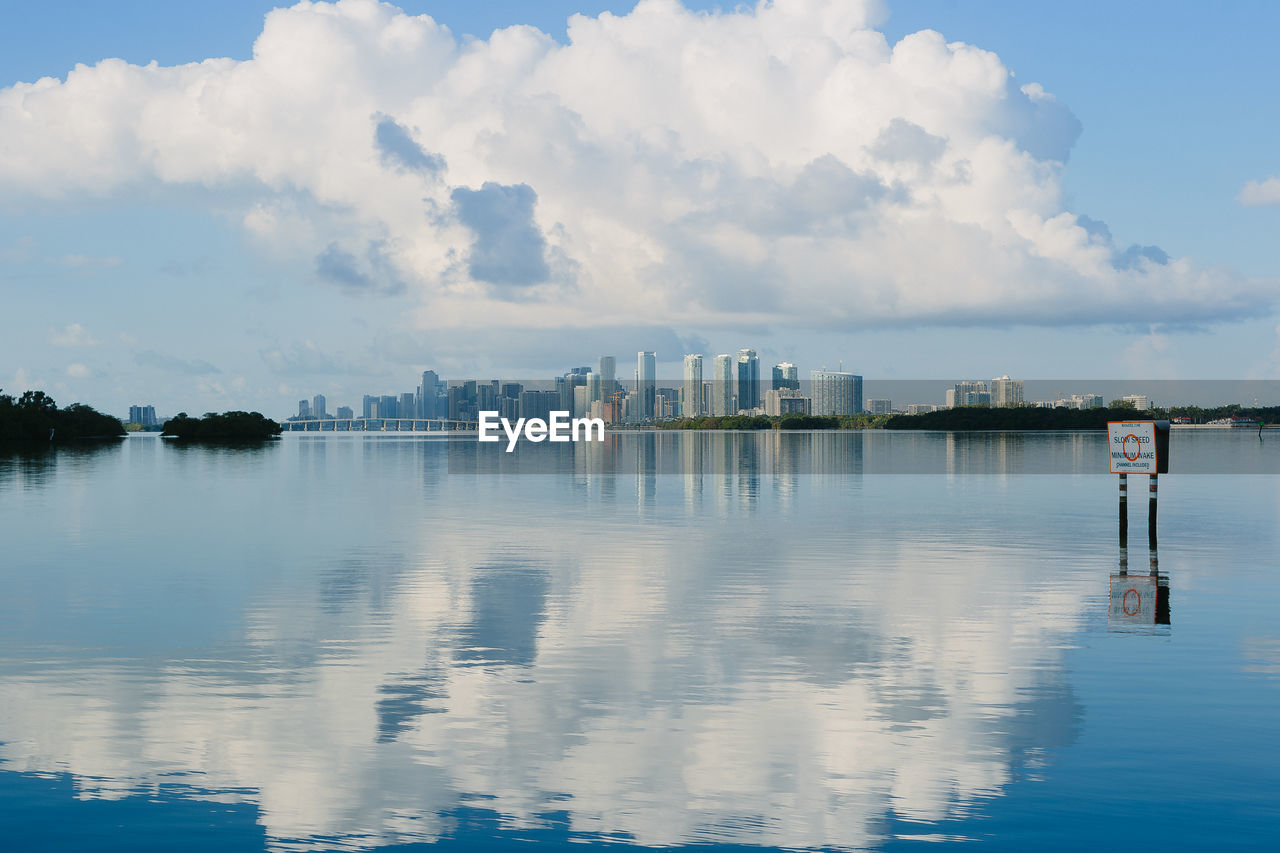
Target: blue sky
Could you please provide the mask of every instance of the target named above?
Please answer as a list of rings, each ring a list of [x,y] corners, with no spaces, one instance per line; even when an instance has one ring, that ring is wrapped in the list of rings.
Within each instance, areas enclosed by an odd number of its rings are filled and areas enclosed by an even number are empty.
[[[1030,95],[1013,115],[953,87],[967,73],[920,51],[881,92],[873,74],[837,98],[825,91],[789,137],[751,120],[751,94],[735,102],[735,62],[758,71],[745,30],[706,28],[672,11],[629,18],[624,36],[583,32],[574,59],[529,43],[540,59],[495,84],[495,72],[475,71],[493,109],[477,118],[465,99],[421,101],[413,75],[394,81],[380,64],[350,108],[376,110],[426,155],[440,155],[448,176],[410,175],[384,152],[381,161],[405,203],[328,185],[333,159],[305,173],[280,164],[319,139],[330,145],[323,116],[299,118],[294,136],[264,133],[240,164],[178,133],[184,118],[145,140],[155,158],[78,151],[86,132],[67,122],[83,92],[39,102],[35,123],[10,126],[9,171],[0,175],[0,294],[13,324],[0,345],[0,386],[11,392],[29,384],[118,413],[132,403],[153,403],[163,412],[246,407],[282,416],[299,397],[324,392],[335,403],[412,388],[414,373],[431,366],[446,376],[539,376],[646,347],[670,366],[686,351],[723,352],[747,346],[805,369],[842,362],[869,377],[1276,377],[1280,372],[1276,309],[1280,203],[1242,204],[1242,191],[1277,176],[1274,34],[1280,8],[1260,1],[1207,9],[1181,4],[1093,2],[1057,5],[933,1],[892,3],[868,22],[892,46],[924,28],[995,54],[1017,87],[1036,82],[1056,99],[1049,113]],[[270,3],[6,4],[0,38],[0,88],[114,57],[162,67],[217,57],[248,61]],[[404,2],[407,14],[428,14],[453,31],[458,58],[497,28],[528,23],[565,45],[568,15],[627,14],[632,4]],[[952,186],[895,159],[860,162],[856,153],[918,131],[920,139],[947,139],[945,162],[982,164],[980,131],[1016,144],[980,196],[951,198]],[[674,45],[710,57],[664,91],[661,72],[653,73],[654,112],[620,131],[617,108],[577,82],[598,68],[603,92],[642,106],[648,96],[644,55]],[[1157,246],[1170,263],[1082,273],[1099,253],[1064,256],[1059,214],[1070,216],[1119,259],[1129,246]],[[142,77],[112,84],[122,134],[173,105],[171,91]],[[797,81],[807,68],[777,41],[778,21],[761,17],[742,24],[788,56]],[[918,268],[877,248],[899,242],[936,251],[936,266]],[[477,220],[448,201],[491,198],[517,205]],[[472,163],[476,144],[522,122],[524,130]],[[995,220],[1013,220],[1012,232],[974,243],[964,235]],[[1054,174],[1020,171],[1026,155],[1050,163],[1060,149],[1070,155]],[[281,24],[290,50],[314,37],[300,18]],[[913,98],[899,119],[909,134],[885,137],[895,98]],[[403,205],[435,192],[425,231]],[[565,158],[581,170],[549,167],[559,146],[583,144]],[[848,147],[830,123],[848,104],[850,118]],[[520,52],[495,43],[484,55],[501,64]],[[532,118],[529,105],[551,100],[564,109]],[[847,263],[855,280],[846,292],[832,268]],[[516,105],[528,88],[520,73],[540,82],[537,97]],[[459,134],[482,120],[490,128],[469,143]],[[829,240],[804,242],[803,233],[832,228]],[[789,108],[763,94],[759,113]],[[510,250],[497,268],[476,259]],[[348,53],[314,54],[324,68]],[[1012,239],[1029,241],[1011,257],[1002,253]],[[741,218],[745,204],[769,221]],[[233,140],[250,131],[218,125]],[[298,107],[323,111],[323,98]],[[894,194],[911,191],[910,210]]]

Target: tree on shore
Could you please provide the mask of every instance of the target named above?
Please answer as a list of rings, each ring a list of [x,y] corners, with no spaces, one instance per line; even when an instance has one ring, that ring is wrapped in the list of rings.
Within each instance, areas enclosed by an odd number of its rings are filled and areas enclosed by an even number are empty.
[[[77,440],[114,438],[126,435],[126,431],[118,419],[95,410],[89,406],[77,403],[59,409],[55,401],[42,391],[26,391],[18,398],[5,394],[0,389],[0,442],[44,443]]]
[[[256,441],[277,437],[282,431],[281,425],[257,412],[230,411],[225,413],[206,413],[200,418],[193,418],[182,412],[164,424],[162,435],[182,440],[207,441]]]

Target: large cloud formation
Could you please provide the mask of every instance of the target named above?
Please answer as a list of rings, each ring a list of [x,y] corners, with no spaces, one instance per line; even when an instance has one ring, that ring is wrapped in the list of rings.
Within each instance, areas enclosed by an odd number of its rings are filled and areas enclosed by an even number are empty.
[[[1206,269],[1154,247],[1117,247],[1104,226],[1064,208],[1062,170],[1081,126],[1068,109],[1035,83],[1021,84],[995,54],[922,30],[891,46],[875,28],[880,4],[845,0],[780,0],[730,12],[694,13],[672,0],[644,0],[627,16],[573,17],[563,45],[530,26],[509,27],[483,40],[460,40],[428,16],[412,17],[374,0],[344,0],[271,11],[250,60],[213,59],[177,67],[135,66],[116,59],[0,91],[0,191],[14,199],[126,194],[156,183],[203,187],[225,200],[251,198],[243,223],[262,238],[304,254],[319,279],[374,293],[410,290],[420,298],[419,326],[497,325],[550,328],[648,322],[691,328],[766,324],[848,330],[886,324],[1095,323],[1122,317],[1143,322],[1199,322],[1248,316],[1271,306],[1275,288],[1225,270]]]

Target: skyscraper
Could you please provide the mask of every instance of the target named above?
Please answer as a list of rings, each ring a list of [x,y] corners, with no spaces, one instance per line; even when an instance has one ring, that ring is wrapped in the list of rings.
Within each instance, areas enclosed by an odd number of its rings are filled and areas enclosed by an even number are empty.
[[[682,417],[697,417],[705,414],[702,404],[703,358],[701,354],[685,354],[684,359],[684,368],[682,396]]]
[[[737,388],[738,409],[743,410],[759,408],[760,404],[759,385],[759,361],[756,351],[744,348],[739,350],[737,360]]]
[[[599,368],[602,397],[607,400],[612,397],[616,390],[616,359],[612,356],[601,356],[599,360]]]
[[[639,418],[643,421],[652,421],[655,416],[656,388],[656,353],[651,351],[639,351],[637,357],[637,371],[636,390],[639,396]]]
[[[439,378],[435,371],[427,370],[422,373],[422,381],[417,390],[417,408],[419,416],[425,418],[434,418],[438,416],[437,400],[439,396]]]
[[[1024,402],[1024,382],[1020,380],[1012,380],[1007,374],[991,380],[990,385],[990,401],[992,406],[1004,406],[1008,407],[1017,406]]]
[[[735,380],[735,362],[734,357],[728,354],[720,354],[715,357],[713,364],[711,396],[711,414],[718,416],[733,414],[735,410],[734,404]]]
[[[321,394],[316,394],[312,400],[311,411],[312,417],[317,418],[325,418],[327,415],[327,402],[325,396]]]
[[[848,372],[838,371],[812,370],[811,374],[813,410],[813,414],[827,416],[853,415],[861,413],[863,408],[862,391],[862,376]]]
[[[785,388],[794,389],[799,389],[798,370],[794,363],[784,362],[773,366],[772,371],[772,381],[771,386],[774,391]]]
[[[298,406],[298,417],[303,419],[310,418],[311,416],[310,402],[305,399],[299,401]]]

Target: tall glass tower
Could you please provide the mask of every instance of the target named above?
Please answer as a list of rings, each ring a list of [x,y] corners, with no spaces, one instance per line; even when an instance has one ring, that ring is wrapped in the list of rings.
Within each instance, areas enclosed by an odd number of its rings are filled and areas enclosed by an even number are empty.
[[[742,349],[738,351],[737,364],[737,388],[738,409],[742,410],[758,408],[760,404],[759,381],[759,359],[757,353],[752,349]]]
[[[637,380],[636,389],[641,405],[640,417],[643,421],[652,421],[655,416],[656,390],[656,353],[651,351],[639,351],[637,357]]]
[[[683,417],[697,417],[705,414],[702,403],[703,381],[703,358],[701,354],[686,354],[684,358],[683,391],[682,409],[681,413]]]
[[[711,415],[721,416],[733,414],[735,410],[734,403],[735,388],[736,384],[734,367],[735,361],[734,357],[728,354],[720,354],[715,357],[713,364],[711,398]]]

